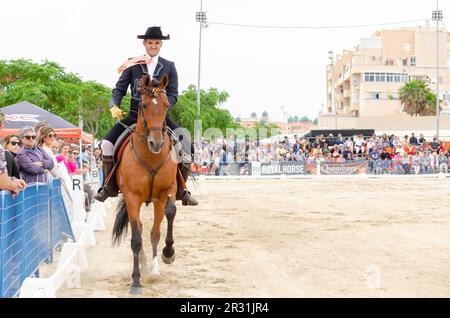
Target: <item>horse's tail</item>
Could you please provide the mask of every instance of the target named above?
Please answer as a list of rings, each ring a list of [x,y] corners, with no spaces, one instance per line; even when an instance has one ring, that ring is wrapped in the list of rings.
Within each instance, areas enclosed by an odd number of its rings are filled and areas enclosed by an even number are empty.
[[[126,202],[123,196],[122,196],[119,201],[117,207],[117,213],[115,221],[113,228],[113,246],[117,246],[120,245],[121,239],[125,231],[126,234],[128,227],[128,222],[129,224],[127,209]]]

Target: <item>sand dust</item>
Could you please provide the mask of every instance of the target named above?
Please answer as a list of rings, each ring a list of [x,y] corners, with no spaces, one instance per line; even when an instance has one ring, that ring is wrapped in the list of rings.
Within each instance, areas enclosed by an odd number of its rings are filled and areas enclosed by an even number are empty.
[[[159,260],[161,276],[156,279],[143,278],[142,282],[145,287],[141,297],[450,297],[450,178],[434,178],[398,177],[372,178],[365,177],[326,177],[307,179],[247,180],[200,180],[198,189],[191,189],[200,202],[198,207],[184,207],[179,204],[174,229],[176,261],[168,266]],[[89,268],[81,274],[82,289],[68,289],[64,287],[58,291],[57,297],[129,297],[132,266],[132,254],[129,235],[118,248],[111,247],[111,230],[116,211],[108,211],[106,232],[96,232],[97,245],[87,249]],[[153,210],[144,206],[141,211],[144,228],[144,245],[147,255],[151,255],[150,232]],[[166,224],[164,220],[159,253],[164,246]]]

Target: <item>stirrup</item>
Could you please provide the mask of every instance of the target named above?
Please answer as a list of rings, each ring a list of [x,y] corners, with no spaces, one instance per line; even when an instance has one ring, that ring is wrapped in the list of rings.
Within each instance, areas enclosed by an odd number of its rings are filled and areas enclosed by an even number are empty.
[[[185,190],[183,194],[181,199],[182,203],[182,205],[187,206],[187,205],[191,206],[195,206],[199,204],[198,200],[193,197],[189,191]]]

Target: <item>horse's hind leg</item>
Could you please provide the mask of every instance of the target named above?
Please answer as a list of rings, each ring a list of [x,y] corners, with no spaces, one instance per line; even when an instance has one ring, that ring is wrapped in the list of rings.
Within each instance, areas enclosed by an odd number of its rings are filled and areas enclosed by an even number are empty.
[[[132,276],[133,282],[130,289],[131,294],[142,294],[142,286],[140,282],[141,273],[139,267],[139,255],[142,248],[142,238],[140,225],[139,214],[139,209],[140,205],[137,206],[135,202],[129,202],[132,200],[127,200],[127,204],[128,212],[132,233],[131,242],[131,246],[133,253],[133,269]]]
[[[167,233],[165,241],[166,245],[163,250],[162,259],[164,263],[169,264],[173,263],[175,259],[175,251],[173,247],[174,242],[173,235],[173,223],[176,213],[176,208],[175,203],[172,197],[169,197],[165,209],[165,213],[168,223]]]

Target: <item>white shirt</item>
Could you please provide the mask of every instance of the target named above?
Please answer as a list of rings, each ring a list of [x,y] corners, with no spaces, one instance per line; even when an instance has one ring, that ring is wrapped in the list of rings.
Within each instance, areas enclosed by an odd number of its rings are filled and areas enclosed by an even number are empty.
[[[148,73],[153,80],[153,75],[156,67],[158,63],[159,55],[156,56],[152,58],[146,53],[145,55],[153,60],[151,62],[147,64]]]

